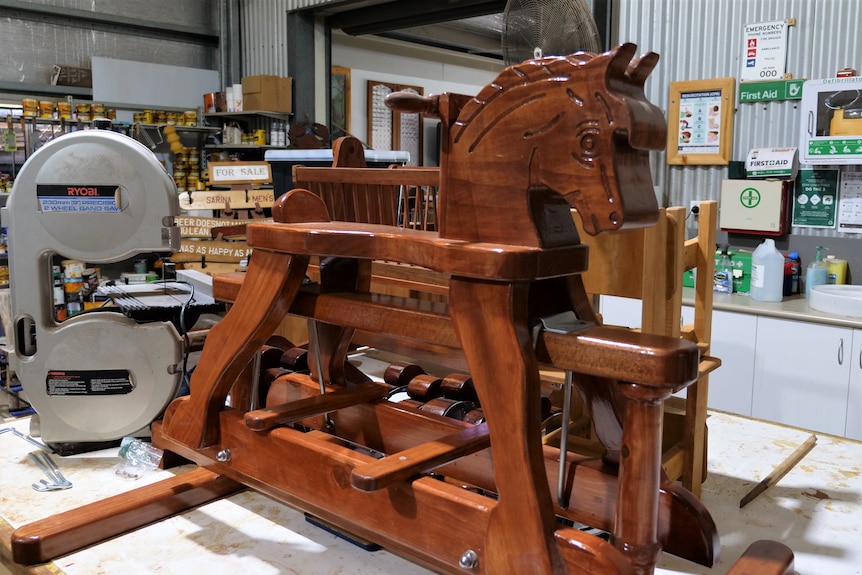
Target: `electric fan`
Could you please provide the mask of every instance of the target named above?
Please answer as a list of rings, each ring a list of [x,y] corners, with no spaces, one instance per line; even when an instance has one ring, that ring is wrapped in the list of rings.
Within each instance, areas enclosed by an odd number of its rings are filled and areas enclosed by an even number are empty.
[[[505,65],[518,64],[526,60],[546,56],[563,56],[579,51],[601,52],[601,43],[597,25],[585,0],[509,0],[506,5],[503,19],[502,48]]]

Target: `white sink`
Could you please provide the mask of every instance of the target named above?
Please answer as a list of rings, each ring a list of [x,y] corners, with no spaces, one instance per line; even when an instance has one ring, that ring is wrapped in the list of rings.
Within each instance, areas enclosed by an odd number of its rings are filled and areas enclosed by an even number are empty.
[[[811,287],[808,305],[813,309],[823,312],[853,317],[862,318],[862,285],[832,285],[828,284]]]

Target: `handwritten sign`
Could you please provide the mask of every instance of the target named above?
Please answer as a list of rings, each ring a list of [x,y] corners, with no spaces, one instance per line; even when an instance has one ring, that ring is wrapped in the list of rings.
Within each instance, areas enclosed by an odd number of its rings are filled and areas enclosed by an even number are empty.
[[[210,183],[215,185],[224,184],[255,183],[267,183],[272,181],[271,168],[269,162],[214,162],[209,164],[209,171]]]
[[[181,238],[204,238],[208,239],[212,237],[212,229],[221,227],[246,225],[252,223],[258,223],[266,221],[272,221],[272,218],[254,219],[230,219],[203,217],[186,216],[178,216],[174,218],[175,225],[180,228]]]
[[[179,207],[183,210],[221,210],[229,208],[234,209],[251,209],[258,206],[262,208],[272,207],[274,200],[274,193],[272,189],[250,189],[246,190],[202,191],[183,192],[179,193]]]
[[[199,261],[203,259],[210,262],[237,263],[251,254],[252,248],[244,242],[183,240],[180,246],[180,250],[171,256],[171,261],[178,263],[192,261]]]

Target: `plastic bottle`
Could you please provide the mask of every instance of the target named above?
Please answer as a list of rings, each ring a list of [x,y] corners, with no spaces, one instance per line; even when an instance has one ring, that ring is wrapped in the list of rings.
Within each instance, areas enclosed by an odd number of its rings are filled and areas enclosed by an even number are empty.
[[[846,281],[846,277],[847,261],[842,259],[837,258],[833,255],[826,255],[826,261],[828,270],[827,273],[827,283],[832,284],[844,284]]]
[[[729,247],[725,245],[722,249],[721,254],[716,264],[714,276],[714,291],[717,293],[732,294],[733,290],[732,267],[731,257],[728,252]]]
[[[823,246],[817,246],[815,258],[807,267],[805,281],[805,288],[806,298],[810,298],[810,291],[812,287],[819,285],[823,285],[827,283],[828,269],[828,265],[824,260],[822,254]]]
[[[771,302],[780,302],[783,296],[784,256],[777,250],[773,238],[768,238],[762,242],[752,254],[752,270],[750,295],[753,300]]]
[[[783,295],[786,297],[793,295],[792,287],[793,273],[793,264],[789,257],[785,257],[783,273]]]
[[[270,125],[270,130],[269,139],[270,145],[274,146],[278,146],[279,138],[279,121],[272,121]]]
[[[277,145],[281,147],[286,146],[287,134],[287,125],[285,121],[279,121],[277,129]]]
[[[801,293],[801,259],[797,251],[791,251],[788,256],[788,257],[792,265],[791,294],[797,294]]]

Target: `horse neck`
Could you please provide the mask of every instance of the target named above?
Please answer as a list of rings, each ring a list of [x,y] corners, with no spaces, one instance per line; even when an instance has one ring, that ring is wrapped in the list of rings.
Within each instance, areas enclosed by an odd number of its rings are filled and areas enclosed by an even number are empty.
[[[499,169],[488,171],[474,169],[462,170],[446,165],[445,160],[441,166],[441,184],[439,206],[440,236],[448,239],[529,247],[545,248],[579,244],[578,235],[571,216],[570,205],[562,198],[547,188],[531,187],[528,175],[522,171]]]

